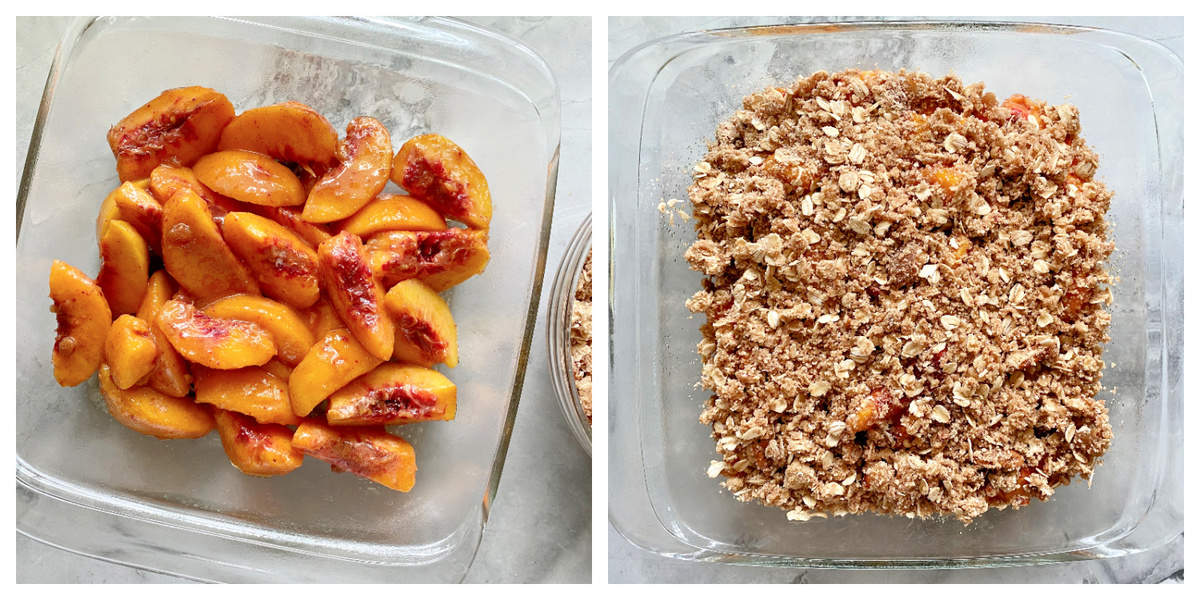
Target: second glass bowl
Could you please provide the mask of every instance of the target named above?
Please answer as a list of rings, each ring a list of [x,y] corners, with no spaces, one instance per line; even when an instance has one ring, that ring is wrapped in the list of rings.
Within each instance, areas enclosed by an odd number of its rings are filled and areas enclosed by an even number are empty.
[[[591,248],[591,214],[581,224],[569,243],[552,284],[548,313],[547,332],[549,365],[554,388],[566,421],[576,439],[590,456],[591,450],[591,423],[583,408],[575,381],[571,349],[571,320],[575,291],[587,257]]]

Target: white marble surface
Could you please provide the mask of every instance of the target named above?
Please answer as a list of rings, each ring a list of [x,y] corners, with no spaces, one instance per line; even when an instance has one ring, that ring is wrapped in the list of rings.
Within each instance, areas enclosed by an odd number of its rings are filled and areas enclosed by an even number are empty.
[[[472,582],[591,582],[591,485],[589,456],[579,448],[564,422],[549,380],[543,318],[539,317],[532,344],[524,390],[502,479],[479,552],[465,580]],[[551,280],[568,240],[591,209],[591,21],[587,18],[501,18],[466,19],[516,37],[545,57],[559,82],[562,100],[562,134],[560,172],[542,302],[544,314]],[[18,181],[22,172],[32,127],[55,48],[70,19],[49,17],[16,19],[16,162]],[[16,578],[18,582],[166,583],[186,580],[83,557],[16,535]]]
[[[667,583],[907,583],[1104,582],[1181,582],[1183,578],[1183,537],[1155,551],[1116,560],[1092,561],[1046,567],[916,571],[850,571],[753,567],[686,561],[663,557],[633,546],[610,525],[608,529],[609,581],[616,583],[648,582]],[[705,29],[814,21],[805,17],[684,17],[674,18],[612,17],[609,21],[609,65],[627,51],[644,42],[672,34]],[[1132,33],[1158,41],[1183,58],[1183,18],[1126,18],[1120,17],[1058,18],[1014,17],[1015,20],[1096,26]],[[859,17],[835,20],[864,20]]]

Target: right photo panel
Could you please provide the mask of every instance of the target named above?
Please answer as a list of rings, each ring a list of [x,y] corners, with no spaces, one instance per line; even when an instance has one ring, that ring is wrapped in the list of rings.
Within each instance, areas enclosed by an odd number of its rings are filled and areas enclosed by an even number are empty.
[[[1182,405],[1183,17],[1009,18],[974,23],[936,18],[610,17],[609,26],[610,369],[609,374],[609,578],[610,583],[1081,582],[1154,583],[1183,580],[1183,434]]]

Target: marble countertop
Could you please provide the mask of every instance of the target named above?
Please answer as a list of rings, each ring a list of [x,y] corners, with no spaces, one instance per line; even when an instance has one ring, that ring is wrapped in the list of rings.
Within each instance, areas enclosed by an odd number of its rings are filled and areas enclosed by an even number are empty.
[[[609,582],[704,583],[933,583],[1078,582],[1092,583],[1115,582],[1183,582],[1183,536],[1156,550],[1120,559],[1090,561],[1045,567],[915,571],[857,571],[755,567],[693,562],[663,557],[634,546],[608,525]],[[609,22],[609,65],[636,45],[664,36],[696,30],[770,24],[810,22],[815,19],[802,17],[724,17],[638,18],[612,17]],[[1183,18],[1064,18],[1014,17],[1006,20],[1047,22],[1101,27],[1136,34],[1159,42],[1183,58]],[[889,20],[885,18],[847,18],[838,20]]]
[[[466,19],[519,39],[546,59],[560,84],[562,105],[561,163],[540,314],[532,344],[524,389],[499,490],[476,558],[465,580],[469,582],[591,582],[591,464],[588,456],[578,445],[563,420],[548,374],[543,318],[551,280],[571,235],[591,210],[591,20],[587,18],[523,18],[503,17]],[[56,46],[71,19],[67,17],[18,18],[16,24],[16,164],[18,182],[22,173],[34,120]],[[83,557],[16,535],[16,578],[18,582],[94,583],[183,582],[178,578]]]

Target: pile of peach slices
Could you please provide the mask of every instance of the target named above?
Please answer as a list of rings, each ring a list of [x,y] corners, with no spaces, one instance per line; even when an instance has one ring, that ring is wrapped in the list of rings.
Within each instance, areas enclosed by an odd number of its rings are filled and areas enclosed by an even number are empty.
[[[349,121],[344,139],[316,110],[295,101],[248,110],[238,115],[226,96],[201,86],[168,90],[117,123],[107,134],[121,183],[101,204],[96,228],[102,265],[95,280],[62,261],[54,261],[48,282],[59,329],[53,351],[54,376],[61,386],[77,386],[99,370],[99,388],[113,418],[135,431],[160,438],[198,438],[216,428],[232,465],[252,476],[282,475],[299,467],[306,454],[398,491],[412,489],[416,468],[413,446],[384,426],[455,418],[456,386],[431,366],[457,364],[456,326],[441,292],[484,270],[492,204],[487,183],[474,161],[454,143],[435,133],[413,137],[393,156],[389,132],[378,120],[363,116]],[[382,194],[389,179],[409,194]]]

